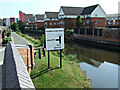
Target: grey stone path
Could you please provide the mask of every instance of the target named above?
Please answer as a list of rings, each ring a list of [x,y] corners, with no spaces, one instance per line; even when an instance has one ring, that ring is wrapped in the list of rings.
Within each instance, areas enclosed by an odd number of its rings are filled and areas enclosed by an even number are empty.
[[[26,45],[31,44],[29,42],[18,35],[14,32],[11,32],[12,38],[13,43],[15,44]]]

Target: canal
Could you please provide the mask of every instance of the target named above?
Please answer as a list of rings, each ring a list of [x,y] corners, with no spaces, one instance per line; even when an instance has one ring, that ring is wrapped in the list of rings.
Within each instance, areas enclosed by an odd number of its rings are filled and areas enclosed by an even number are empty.
[[[66,54],[74,54],[78,60],[79,62],[80,67],[91,80],[90,79],[92,86],[92,88],[118,88],[118,86],[120,86],[118,83],[118,79],[120,79],[120,78],[118,78],[120,70],[120,63],[118,63],[119,57],[119,55],[120,53],[116,52],[108,51],[109,50],[99,49],[91,46],[75,43],[73,44],[66,44],[65,46],[66,50]],[[118,69],[119,67],[119,71]]]

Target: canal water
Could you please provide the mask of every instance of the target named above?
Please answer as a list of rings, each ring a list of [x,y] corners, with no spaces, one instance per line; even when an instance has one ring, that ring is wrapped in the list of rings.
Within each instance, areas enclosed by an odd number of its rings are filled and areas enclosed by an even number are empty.
[[[119,82],[118,78],[119,80],[120,78],[117,77],[120,75],[120,63],[118,63],[118,61],[120,53],[116,52],[108,51],[109,50],[99,49],[91,46],[80,44],[75,43],[73,44],[66,44],[65,49],[66,47],[66,54],[74,54],[79,61],[79,64],[81,68],[85,73],[91,80],[90,79],[92,86],[92,88],[118,88],[119,85],[120,87],[118,80]]]

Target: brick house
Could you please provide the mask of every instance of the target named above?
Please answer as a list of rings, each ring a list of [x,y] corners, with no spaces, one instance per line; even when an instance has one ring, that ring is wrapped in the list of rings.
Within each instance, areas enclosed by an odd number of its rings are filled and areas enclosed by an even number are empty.
[[[14,21],[15,23],[15,17],[10,17],[10,23],[11,25]]]
[[[25,14],[25,18],[26,26],[30,28],[31,29],[35,29],[35,16],[32,15],[34,14]]]
[[[106,27],[109,28],[119,28],[120,26],[120,14],[107,14],[106,17]]]
[[[66,29],[72,29],[76,27],[76,20],[77,16],[81,14],[83,10],[83,7],[71,7],[61,6],[59,12],[58,17],[59,15],[59,26]]]
[[[35,15],[35,29],[43,29],[44,27],[44,15]]]
[[[62,27],[66,29],[74,29],[76,26],[76,19],[78,15],[80,15],[82,19],[82,23],[83,21],[82,26],[85,27],[89,27],[92,23],[94,26],[95,27],[105,27],[105,18],[106,14],[102,8],[98,3],[97,5],[95,5],[87,7],[69,7],[61,6],[60,10],[59,11],[59,16],[58,14],[59,18],[59,23],[60,27]]]
[[[59,12],[45,12],[44,19],[44,27],[47,28],[55,28],[59,27],[58,13]]]
[[[20,21],[21,19],[23,23],[25,20],[25,13],[20,13]]]
[[[24,22],[28,23],[29,19],[34,15],[32,14],[25,14],[25,21]]]
[[[88,7],[85,7],[82,13],[81,12],[82,23],[83,21],[82,26],[85,27],[105,27],[105,21],[106,13],[105,12],[99,4],[91,6]]]
[[[28,19],[29,28],[31,29],[35,29],[36,25],[35,27],[35,18],[36,17],[32,16]]]

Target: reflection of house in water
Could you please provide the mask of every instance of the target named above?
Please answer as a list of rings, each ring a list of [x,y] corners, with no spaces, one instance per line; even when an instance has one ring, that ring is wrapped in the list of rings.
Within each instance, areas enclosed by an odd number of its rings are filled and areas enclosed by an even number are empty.
[[[102,64],[100,63],[104,63],[104,61],[115,64],[118,64],[118,55],[119,57],[118,53],[115,53],[103,50],[91,48],[86,47],[79,45],[81,46],[77,45],[73,45],[74,49],[74,53],[75,51],[77,53],[77,57],[80,62],[85,62],[92,65],[96,67],[98,67]]]
[[[89,60],[97,67],[99,67],[101,64],[101,62],[93,60],[94,59]]]

